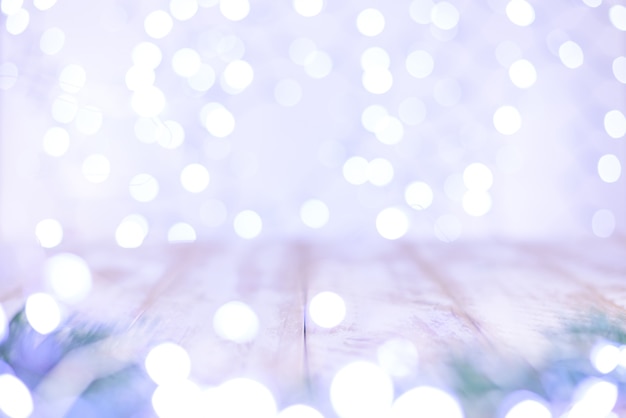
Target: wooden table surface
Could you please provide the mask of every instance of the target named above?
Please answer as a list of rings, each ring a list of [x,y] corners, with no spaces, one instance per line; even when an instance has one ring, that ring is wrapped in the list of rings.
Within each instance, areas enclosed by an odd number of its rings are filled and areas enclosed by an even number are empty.
[[[90,296],[74,308],[83,320],[114,324],[128,335],[124,353],[141,360],[151,346],[162,341],[173,341],[188,349],[192,363],[192,378],[207,385],[216,385],[231,377],[246,376],[257,378],[272,390],[280,408],[297,402],[314,403],[329,417],[333,416],[327,396],[332,376],[345,364],[360,359],[375,361],[378,347],[390,339],[402,337],[414,343],[419,353],[419,365],[408,379],[396,382],[399,387],[423,374],[436,381],[438,364],[448,351],[482,347],[517,356],[534,363],[551,344],[543,333],[587,311],[600,310],[609,314],[626,314],[626,239],[560,243],[516,243],[496,242],[443,244],[433,242],[383,241],[305,242],[265,241],[238,243],[188,243],[126,250],[118,248],[62,248],[86,259],[92,270],[94,281]],[[221,305],[234,299],[247,303],[257,314],[261,323],[257,338],[251,343],[237,344],[219,339],[213,328],[212,316]],[[345,299],[348,314],[339,326],[327,330],[310,321],[305,309],[312,296],[322,291],[333,291]],[[3,283],[4,295],[0,300],[7,310],[18,306],[25,293],[36,288],[36,273],[19,284]]]

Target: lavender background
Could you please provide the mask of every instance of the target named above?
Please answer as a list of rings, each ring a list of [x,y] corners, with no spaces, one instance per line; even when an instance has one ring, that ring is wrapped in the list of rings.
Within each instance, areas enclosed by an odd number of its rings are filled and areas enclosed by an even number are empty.
[[[191,225],[199,239],[238,239],[232,223],[239,212],[253,209],[264,222],[260,237],[325,239],[351,236],[378,239],[377,216],[388,207],[400,208],[410,222],[404,238],[416,240],[510,239],[551,240],[624,236],[626,200],[621,165],[624,161],[626,57],[624,39],[626,7],[622,1],[531,1],[507,12],[507,0],[430,2],[426,1],[326,1],[318,16],[301,16],[291,1],[252,0],[246,17],[233,21],[228,8],[248,4],[246,0],[100,1],[58,0],[2,1],[0,76],[1,99],[0,236],[4,242],[37,245],[37,223],[52,218],[62,226],[63,243],[115,242],[120,225],[128,215],[141,215],[147,223],[147,234],[133,244],[168,242],[168,230],[179,221]],[[162,54],[153,83],[167,99],[162,110],[142,120],[132,105],[133,93],[127,83],[134,48],[143,41],[157,45]],[[463,207],[463,172],[472,162],[486,165],[493,175],[490,210],[480,216],[471,216]],[[387,184],[350,184],[342,173],[346,160],[355,156],[386,159],[393,168],[393,179]],[[363,83],[362,53],[371,46],[386,50],[394,85],[380,95],[368,91]],[[385,144],[363,126],[363,111],[370,105],[381,105],[405,130],[398,144]],[[220,139],[207,130],[204,105],[219,102],[234,116],[234,131]],[[181,48],[195,49],[204,67],[191,83],[175,72],[171,59]],[[249,63],[254,72],[252,83],[237,93],[222,80],[228,64],[236,59]],[[209,185],[197,194],[184,189],[180,179],[182,168],[194,162],[206,167],[210,176]],[[301,204],[312,198],[325,202],[330,218],[321,228],[309,228],[300,217]],[[426,182],[433,191],[432,205],[422,210],[412,209],[405,199],[406,186],[416,181]],[[494,127],[494,112],[506,105],[518,108],[522,127],[509,136]],[[508,67],[518,59],[530,60],[537,73],[536,83],[526,89],[514,85]],[[357,28],[357,16],[368,7],[378,9],[385,19],[384,31],[368,37]],[[146,34],[146,18],[157,9],[173,16],[171,32],[158,40]],[[417,49],[432,56],[432,72],[423,78],[410,74],[428,67],[423,61],[412,67],[406,60]],[[577,58],[558,51],[567,40],[577,43],[584,56],[582,65],[568,69]],[[45,151],[46,132],[54,126],[66,130],[70,141],[65,152],[62,139],[50,139]],[[513,23],[531,3],[535,17],[526,27]],[[168,129],[153,133],[164,126],[183,128],[184,141],[176,146]],[[158,193],[150,200],[155,191],[134,176],[145,172],[158,182]],[[93,153],[107,158],[110,172],[89,159]],[[133,199],[129,187],[147,193],[146,202]],[[84,73],[62,73],[69,64],[83,67]],[[599,169],[599,160],[609,153],[611,162]],[[383,85],[388,74],[382,70],[374,74]],[[56,246],[53,232],[43,232],[38,237],[52,235],[48,247]],[[138,78],[149,86],[149,69]],[[318,52],[306,51],[312,40]]]

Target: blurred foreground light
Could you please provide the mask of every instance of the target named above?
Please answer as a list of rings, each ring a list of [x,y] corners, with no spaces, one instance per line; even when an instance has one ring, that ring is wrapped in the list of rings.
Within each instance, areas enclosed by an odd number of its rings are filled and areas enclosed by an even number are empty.
[[[31,416],[34,410],[33,400],[30,392],[26,385],[16,377],[10,374],[2,374],[0,377],[0,410],[10,418],[27,418]]]
[[[290,406],[282,410],[275,418],[325,418],[320,412],[315,409],[311,407],[306,405],[299,404]]]
[[[615,406],[618,398],[618,387],[613,383],[595,378],[588,378],[577,387],[573,405],[566,418],[578,418],[605,417],[609,415]]]
[[[548,406],[541,402],[537,400],[531,399],[527,399],[519,402],[509,409],[504,418],[552,418],[552,414]]]
[[[324,328],[332,328],[337,326],[344,320],[346,313],[346,306],[344,300],[337,294],[333,292],[325,291],[317,294],[310,300],[308,308],[309,316],[314,323]]]
[[[235,217],[233,224],[235,233],[240,237],[246,239],[252,239],[257,237],[261,233],[263,225],[261,217],[255,212],[251,210],[245,210],[238,213]]]
[[[399,239],[407,233],[409,228],[409,219],[403,210],[395,207],[391,207],[382,210],[378,215],[376,219],[376,228],[379,234],[384,238],[391,240]]]
[[[387,110],[383,106],[379,105],[370,105],[364,109],[361,115],[361,123],[364,129],[370,132],[375,133],[380,122],[385,118],[389,116]]]
[[[393,400],[394,388],[391,379],[384,370],[375,364],[363,361],[358,361],[349,364],[337,372],[332,381],[330,388],[330,399],[334,410],[340,418],[376,418],[387,416]],[[414,414],[410,416],[420,416]]]
[[[35,234],[41,246],[45,248],[53,248],[57,246],[62,242],[63,236],[63,230],[61,225],[58,220],[52,219],[44,219],[37,224],[35,230]]]
[[[378,364],[390,375],[397,378],[408,376],[416,373],[419,359],[418,352],[414,344],[407,340],[403,339],[393,339],[386,342],[379,347],[377,351],[377,356]]]
[[[264,384],[248,378],[236,378],[225,382],[219,386],[215,397],[219,405],[213,416],[228,418],[252,417],[257,418],[275,418],[277,411],[276,403],[272,393]]]
[[[395,400],[391,409],[390,418],[409,418],[413,417],[436,418],[463,418],[464,414],[459,403],[453,396],[442,390],[437,388],[426,386],[421,386],[412,389],[406,392]]]
[[[61,312],[59,306],[52,296],[44,293],[35,293],[28,297],[25,304],[25,312],[28,322],[35,331],[43,335],[53,332],[61,324]]]
[[[590,354],[590,360],[596,370],[603,374],[607,374],[611,372],[619,365],[620,359],[620,348],[610,343],[600,342],[593,347]]]
[[[144,217],[140,215],[133,214],[128,216],[123,219],[116,229],[115,234],[115,238],[118,245],[123,248],[137,248],[141,246],[148,233],[149,229],[148,223]]]
[[[300,209],[300,218],[305,225],[311,228],[317,229],[325,226],[328,222],[330,214],[327,205],[323,202],[317,199],[310,199],[303,203]]]
[[[73,303],[79,302],[89,294],[92,286],[92,276],[88,265],[82,258],[76,255],[68,253],[61,253],[53,256],[47,259],[44,265],[44,277],[58,298],[64,302]]]
[[[214,315],[213,320],[213,327],[217,335],[223,339],[237,343],[247,343],[255,339],[259,330],[259,320],[256,314],[247,304],[237,301],[232,301],[221,306]]]
[[[146,356],[144,363],[147,372],[150,378],[158,385],[163,385],[181,382],[187,379],[191,370],[191,361],[187,352],[183,347],[171,342],[166,342],[153,347]]]
[[[182,417],[189,418],[199,418],[202,398],[202,391],[196,384],[188,380],[184,379],[158,386],[153,393],[151,400],[152,405],[155,412],[159,418],[178,418]]]
[[[175,224],[169,228],[168,233],[168,242],[172,243],[181,242],[192,242],[196,240],[196,233],[193,227],[186,223],[181,222]]]
[[[433,72],[434,66],[434,62],[433,58],[429,52],[421,50],[417,50],[410,53],[407,58],[405,63],[408,73],[414,77],[419,79],[424,78],[428,76]]]
[[[405,199],[408,205],[412,208],[416,210],[422,210],[428,208],[432,203],[434,196],[433,192],[431,188],[426,182],[417,181],[408,185],[405,190]]]
[[[7,90],[13,87],[17,81],[19,76],[19,69],[14,63],[10,62],[7,62],[0,64],[0,90]]]
[[[7,327],[8,323],[8,319],[5,312],[4,308],[0,304],[0,343],[3,341],[5,336],[8,329]]]

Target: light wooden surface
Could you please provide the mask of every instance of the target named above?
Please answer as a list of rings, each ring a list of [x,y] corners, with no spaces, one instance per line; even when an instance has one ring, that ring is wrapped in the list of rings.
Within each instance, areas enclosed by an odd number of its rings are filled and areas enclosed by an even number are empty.
[[[297,402],[316,403],[329,418],[333,416],[327,397],[331,379],[341,366],[358,359],[376,361],[377,348],[389,339],[403,337],[416,345],[421,363],[412,376],[397,382],[399,388],[426,377],[436,380],[438,364],[449,350],[484,347],[522,358],[533,364],[550,345],[543,332],[557,327],[587,311],[601,310],[610,314],[626,314],[626,240],[619,238],[589,242],[551,243],[473,243],[349,242],[264,242],[171,244],[163,247],[126,250],[115,248],[64,248],[85,258],[94,273],[94,286],[89,298],[74,308],[84,320],[114,324],[130,337],[119,350],[130,358],[142,359],[152,345],[167,340],[179,343],[191,353],[193,379],[214,386],[229,378],[246,375],[262,381],[274,392],[280,408]],[[221,340],[213,331],[212,317],[219,306],[231,300],[245,301],[261,319],[258,337],[251,343],[237,344]],[[305,309],[310,298],[320,291],[332,291],[344,297],[347,307],[346,319],[334,329],[322,329],[307,318]],[[26,291],[34,288],[35,273],[27,284],[3,283],[3,305],[15,306]]]

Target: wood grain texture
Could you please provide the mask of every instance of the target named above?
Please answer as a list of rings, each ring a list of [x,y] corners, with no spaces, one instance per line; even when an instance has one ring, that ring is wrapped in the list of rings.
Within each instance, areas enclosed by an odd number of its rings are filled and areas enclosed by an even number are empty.
[[[316,403],[329,418],[333,416],[327,393],[333,375],[348,362],[362,359],[376,361],[378,346],[395,337],[411,341],[418,348],[420,363],[412,375],[395,382],[400,391],[419,381],[437,381],[441,361],[450,350],[488,349],[536,363],[551,343],[544,334],[585,313],[599,310],[612,314],[626,314],[626,240],[616,239],[581,243],[414,243],[402,241],[313,243],[309,242],[263,241],[248,243],[195,243],[129,250],[114,248],[64,248],[85,258],[92,270],[95,284],[88,299],[71,309],[84,321],[114,324],[124,338],[110,348],[116,355],[141,361],[151,346],[162,341],[175,341],[190,351],[193,379],[214,386],[232,377],[249,376],[264,382],[276,395],[280,408],[296,402]],[[258,337],[251,343],[237,344],[219,339],[213,328],[213,315],[222,304],[235,300],[247,303],[257,314],[261,323]],[[307,302],[320,291],[332,291],[344,297],[348,315],[340,325],[329,330],[314,324],[306,314]],[[34,287],[32,279],[26,283],[2,282],[2,306],[17,306]]]

